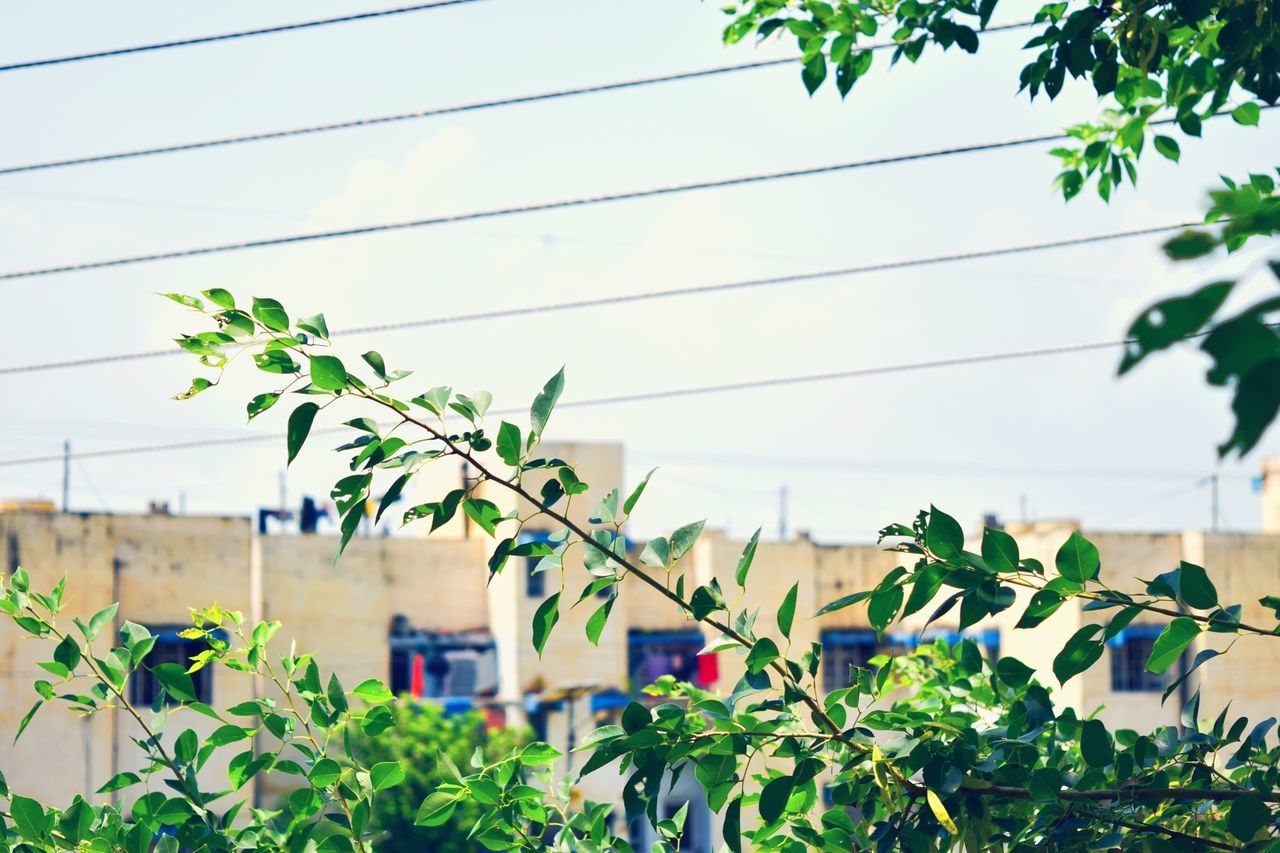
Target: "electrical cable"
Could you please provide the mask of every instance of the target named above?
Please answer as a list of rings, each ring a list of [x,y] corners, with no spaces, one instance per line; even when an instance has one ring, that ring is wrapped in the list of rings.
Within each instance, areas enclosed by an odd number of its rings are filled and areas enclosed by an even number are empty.
[[[432,0],[434,1],[373,11],[225,33],[174,40],[57,57],[38,59],[0,65],[0,72],[5,72],[58,65],[102,58],[116,57],[160,50],[234,40],[249,37],[308,29],[337,24],[380,18],[433,9],[475,3],[482,0]]]
[[[57,274],[121,267],[160,261],[282,246],[498,218],[508,216],[584,207],[600,204],[674,195],[690,192],[758,184],[772,181],[829,174],[865,168],[926,160],[950,156],[991,151],[1072,138],[1069,133],[1051,133],[831,164],[632,190],[436,216],[390,223],[382,223],[183,249],[161,251],[117,258],[0,273],[0,281],[18,280]],[[1153,126],[1171,123],[1173,118],[1149,123]]]
[[[1117,339],[929,360],[793,376],[751,380],[608,396],[561,402],[556,408],[567,409],[605,406],[665,399],[671,399],[858,378],[949,367],[991,363],[1054,355],[1111,349],[1129,344],[1131,340]],[[247,443],[284,440],[285,433],[254,434],[78,452],[70,453],[70,458],[96,458]],[[68,456],[63,453],[0,460],[0,467],[5,467],[63,461]],[[489,412],[497,416],[520,414],[525,409],[506,409]],[[313,431],[312,435],[346,431],[339,427]]]
[[[665,83],[714,77],[740,72],[796,64],[800,57],[789,56],[784,58],[739,63],[612,82],[474,102],[252,133],[219,137],[191,142],[162,145],[6,167],[0,167],[0,176],[77,166],[311,135],[347,129],[372,127],[401,122],[520,105],[532,104],[591,94],[607,93]],[[1034,22],[1025,21],[1011,24],[989,27],[984,34],[1029,28]],[[880,42],[869,45],[864,49],[876,51],[899,46],[896,42]]]
[[[1199,222],[1182,222],[1078,237],[965,252],[852,266],[833,269],[663,290],[591,298],[539,305],[506,308],[368,325],[333,332],[333,337],[411,329],[550,313],[615,305],[774,286],[983,259],[1057,249],[1150,235],[1193,226]],[[179,348],[161,349],[0,367],[0,376],[157,358],[184,354]]]

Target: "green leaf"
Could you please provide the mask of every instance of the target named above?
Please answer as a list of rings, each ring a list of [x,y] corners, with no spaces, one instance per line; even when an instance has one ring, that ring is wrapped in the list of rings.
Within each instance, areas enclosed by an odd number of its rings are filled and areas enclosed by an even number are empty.
[[[984,529],[981,549],[984,562],[993,570],[999,573],[1009,573],[1017,571],[1020,556],[1016,540],[1004,531],[991,528]]]
[[[1218,596],[1216,588],[1202,567],[1183,561],[1180,568],[1180,590],[1183,601],[1189,606],[1196,609],[1210,609],[1216,607],[1218,603]]]
[[[97,790],[97,793],[107,793],[123,789],[132,785],[141,783],[141,779],[136,773],[128,772],[123,772],[115,775],[110,780]]]
[[[235,305],[234,298],[230,292],[221,288],[212,288],[201,292],[209,301],[222,308],[229,310],[235,310]]]
[[[307,775],[307,781],[321,789],[327,788],[342,777],[342,769],[333,758],[321,758]]]
[[[886,589],[878,589],[872,592],[868,606],[868,619],[874,629],[880,634],[892,623],[903,603],[904,592],[902,587],[894,585]]]
[[[318,338],[327,341],[330,335],[325,318],[323,314],[318,314],[313,316],[300,318],[297,322],[297,327],[301,330]]]
[[[1128,333],[1131,343],[1127,346],[1118,371],[1122,376],[1149,355],[1182,342],[1202,329],[1222,306],[1236,285],[1231,281],[1222,281],[1205,285],[1188,295],[1162,300],[1144,310],[1131,324]],[[1213,250],[1216,245],[1215,237],[1204,232],[1189,231],[1165,243],[1165,250],[1174,260],[1201,256]]]
[[[437,791],[428,796],[421,805],[415,819],[415,825],[429,827],[440,826],[448,820],[455,809],[457,801],[456,796]]]
[[[545,742],[537,741],[525,746],[519,753],[519,761],[526,766],[536,766],[552,763],[564,753]]]
[[[738,585],[745,588],[747,577],[758,548],[759,539],[761,534],[761,529],[757,528],[745,547],[739,559],[735,573],[735,578]]]
[[[1099,569],[1099,554],[1097,548],[1077,531],[1073,531],[1067,541],[1059,550],[1056,556],[1056,565],[1060,574],[1069,580],[1082,584],[1096,576]]]
[[[391,701],[394,696],[381,680],[371,678],[360,683],[350,692],[355,696],[370,704],[381,704]]]
[[[996,671],[999,679],[1014,687],[1025,687],[1034,675],[1035,670],[1013,657],[1002,656],[996,664]]]
[[[543,601],[535,613],[533,620],[533,645],[540,658],[548,639],[559,618],[558,606],[561,593],[556,592]]]
[[[842,597],[825,605],[817,611],[815,615],[820,616],[846,608],[851,605],[859,603],[871,597],[874,591],[860,591]]]
[[[600,637],[606,625],[616,597],[612,594],[592,615],[588,620],[585,628],[585,632],[588,639],[594,646],[598,646]]]
[[[1179,658],[1182,653],[1201,631],[1197,622],[1189,617],[1174,618],[1157,637],[1146,665],[1148,671],[1154,673],[1162,673]]]
[[[370,769],[370,782],[375,792],[381,791],[399,784],[405,780],[406,772],[401,762],[397,761],[388,761],[374,764]]]
[[[815,93],[825,79],[827,72],[825,55],[818,53],[802,65],[802,80],[809,94]]]
[[[962,528],[955,519],[935,507],[930,506],[929,521],[925,534],[925,545],[934,555],[943,560],[949,560],[960,556],[963,551],[964,536]]]
[[[765,785],[760,794],[759,807],[760,818],[767,824],[772,823],[781,817],[794,789],[794,777],[784,775],[773,779]]]
[[[199,738],[194,730],[186,728],[177,738],[174,743],[174,756],[180,763],[189,764],[195,757],[200,746]]]
[[[761,672],[771,663],[780,657],[780,652],[775,642],[768,637],[763,637],[756,640],[746,658],[746,666],[750,673],[755,674]]]
[[[161,663],[150,670],[171,697],[180,701],[197,701],[194,685],[190,676],[183,667],[175,663]]]
[[[1235,799],[1231,806],[1228,821],[1228,829],[1233,836],[1242,841],[1250,841],[1258,834],[1262,827],[1272,822],[1273,818],[1269,809],[1261,798],[1250,792]]]
[[[370,367],[380,379],[386,382],[389,378],[386,370],[385,361],[380,353],[373,351],[369,351],[362,354],[362,358]]]
[[[54,660],[67,668],[68,672],[73,672],[81,659],[81,650],[79,644],[68,634],[57,646],[54,651]]]
[[[564,388],[564,368],[562,367],[545,385],[541,392],[536,396],[531,407],[531,441],[541,437],[551,414]]]
[[[247,411],[248,419],[251,420],[260,414],[271,408],[279,399],[279,394],[275,393],[265,393],[254,396],[247,405]]]
[[[1060,684],[1064,684],[1074,676],[1086,670],[1099,660],[1106,646],[1100,641],[1091,638],[1103,629],[1100,625],[1087,625],[1076,631],[1053,661],[1053,671]]]
[[[657,467],[649,471],[642,480],[630,494],[623,504],[623,513],[629,516],[643,493],[652,475],[656,472]]]
[[[499,456],[505,464],[514,467],[519,465],[522,454],[522,441],[520,428],[506,421],[502,421],[500,425],[496,443],[496,449]]]
[[[297,456],[306,441],[319,408],[318,404],[311,402],[307,402],[296,407],[290,415],[287,430],[287,439],[288,457],[287,464],[291,464]]]
[[[793,624],[798,592],[798,581],[790,588],[778,610],[777,617],[777,623],[780,631],[784,637],[790,639],[791,631]]]
[[[311,382],[315,387],[329,391],[339,391],[347,388],[347,372],[341,360],[336,357],[328,355],[311,355],[309,358]]]
[[[624,730],[628,734],[634,734],[650,725],[653,719],[650,710],[637,702],[630,702],[624,710],[620,721]]]
[[[48,836],[50,822],[43,807],[36,800],[15,794],[9,801],[8,811],[15,827],[24,838],[38,842],[44,840]]]
[[[1084,721],[1081,739],[1081,751],[1086,763],[1091,767],[1102,769],[1112,764],[1114,760],[1114,747],[1111,736],[1107,731],[1105,725],[1098,719]]]
[[[1162,135],[1156,135],[1153,141],[1155,149],[1163,156],[1171,161],[1178,162],[1180,158],[1180,147],[1177,141],[1168,136]]]
[[[1247,126],[1254,126],[1258,125],[1260,118],[1260,106],[1255,102],[1247,102],[1233,110],[1231,114],[1232,118],[1239,124]]]
[[[269,298],[260,298],[254,297],[252,303],[252,314],[257,321],[265,327],[273,331],[282,332],[287,332],[289,328],[289,317],[281,305],[277,300]]]
[[[706,519],[685,525],[675,530],[671,536],[671,561],[677,561],[691,550],[703,530]]]
[[[468,498],[463,501],[462,506],[465,514],[490,536],[494,536],[497,524],[502,520],[502,512],[496,505],[487,500],[475,498]]]

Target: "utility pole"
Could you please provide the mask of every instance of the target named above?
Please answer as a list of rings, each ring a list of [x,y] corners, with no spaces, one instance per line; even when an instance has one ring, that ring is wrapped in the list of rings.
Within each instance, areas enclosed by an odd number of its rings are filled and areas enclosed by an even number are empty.
[[[69,440],[64,440],[63,469],[62,492],[62,510],[64,513],[69,512],[70,468],[71,462],[70,450],[71,449]]]
[[[788,490],[786,484],[780,485],[779,498],[779,540],[786,542],[788,533],[788,521],[787,516]]]
[[[1019,495],[1020,513],[1022,522],[1025,524],[1029,523],[1029,519],[1027,495],[1024,493]]]
[[[1219,520],[1220,516],[1219,505],[1219,475],[1215,473],[1210,476],[1211,494],[1211,530],[1215,533],[1219,531]]]

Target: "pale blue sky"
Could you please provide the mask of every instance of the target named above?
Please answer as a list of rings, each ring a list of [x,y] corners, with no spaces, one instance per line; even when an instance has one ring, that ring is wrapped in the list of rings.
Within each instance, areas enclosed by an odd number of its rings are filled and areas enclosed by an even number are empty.
[[[884,58],[843,104],[829,87],[809,100],[792,67],[300,139],[0,178],[0,265],[6,270],[842,161],[1050,131],[1095,114],[1092,92],[1076,85],[1054,105],[1015,96],[1022,35],[991,34],[977,59],[953,53],[884,74]],[[301,246],[5,283],[3,365],[154,348],[190,323],[154,292],[218,287],[281,298],[296,314],[324,310],[332,327],[704,283],[1011,244],[1194,218],[1216,173],[1268,169],[1280,139],[1266,114],[1261,131],[1212,122],[1205,142],[1184,141],[1181,167],[1146,157],[1139,187],[1104,206],[1091,192],[1067,206],[1049,190],[1055,166],[1042,146],[658,199]],[[553,438],[626,441],[632,482],[655,464],[663,469],[637,527],[642,534],[703,516],[738,533],[777,528],[777,487],[789,484],[792,524],[830,540],[859,539],[933,501],[971,524],[987,511],[1016,518],[1023,493],[1034,517],[1082,517],[1089,526],[1144,529],[1207,526],[1210,495],[1196,480],[1221,469],[1224,519],[1231,528],[1256,528],[1259,504],[1248,483],[1261,455],[1217,469],[1213,448],[1230,431],[1226,396],[1203,387],[1195,354],[1162,357],[1122,382],[1114,379],[1115,353],[1095,353],[556,414]],[[373,345],[427,383],[493,390],[498,408],[523,405],[563,362],[571,399],[1120,337],[1134,312],[1155,297],[1246,266],[1242,258],[1174,269],[1159,256],[1157,238],[734,294],[349,339],[339,345],[352,356]],[[0,75],[1,165],[479,100],[746,60],[758,54],[751,46],[721,47],[717,5],[686,0],[492,0],[483,4],[276,36]],[[282,428],[282,410],[244,427],[243,400],[266,385],[251,371],[185,405],[169,401],[193,373],[181,359],[4,377],[3,458],[57,452],[64,437],[83,450]],[[13,61],[377,8],[377,3],[226,1],[218,4],[8,4],[0,8],[0,58]],[[245,514],[274,499],[283,448],[263,445],[84,461],[73,470],[73,508],[131,511],[184,492],[189,511]],[[0,468],[0,496],[57,496],[59,465]],[[291,472],[290,491],[325,494],[339,462],[316,447]]]

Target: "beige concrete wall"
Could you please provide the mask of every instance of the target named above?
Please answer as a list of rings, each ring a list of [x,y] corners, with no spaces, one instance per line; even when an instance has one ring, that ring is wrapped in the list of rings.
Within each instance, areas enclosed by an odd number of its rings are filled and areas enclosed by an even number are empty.
[[[1274,610],[1262,606],[1258,599],[1270,595],[1280,595],[1280,535],[1206,534],[1193,533],[1185,535],[1187,560],[1205,567],[1218,592],[1219,602],[1226,605],[1240,604],[1242,622],[1269,629],[1277,623]],[[1280,691],[1271,675],[1280,670],[1280,638],[1241,635],[1229,654],[1212,659],[1192,676],[1193,683],[1200,688],[1202,716],[1212,718],[1230,703],[1231,717],[1246,716],[1256,722],[1276,714],[1280,704]],[[1203,633],[1193,646],[1191,654],[1208,647],[1224,651],[1234,638],[1225,634]]]
[[[115,623],[103,631],[95,647],[101,655],[116,641],[116,632],[126,619],[150,626],[191,624],[187,607],[219,602],[228,608],[249,609],[249,524],[245,519],[16,513],[0,515],[0,537],[31,575],[34,589],[47,590],[67,574],[66,610],[61,618],[69,627],[72,617],[86,618],[115,600],[121,604]],[[102,802],[106,797],[91,793],[115,773],[138,768],[143,764],[129,737],[141,735],[141,729],[124,715],[104,712],[83,721],[56,704],[43,708],[16,746],[11,741],[19,719],[30,705],[32,680],[46,675],[35,666],[35,661],[51,659],[53,645],[30,640],[6,621],[0,626],[0,736],[0,762],[13,789],[56,803],[66,803],[78,792]],[[213,704],[229,705],[252,697],[251,680],[218,668],[213,675]],[[229,749],[215,753],[200,775],[201,784],[212,790],[225,786],[227,763],[235,752]],[[187,727],[208,735],[217,723],[189,711],[168,721],[171,738]],[[49,756],[56,756],[59,773],[50,772]]]

